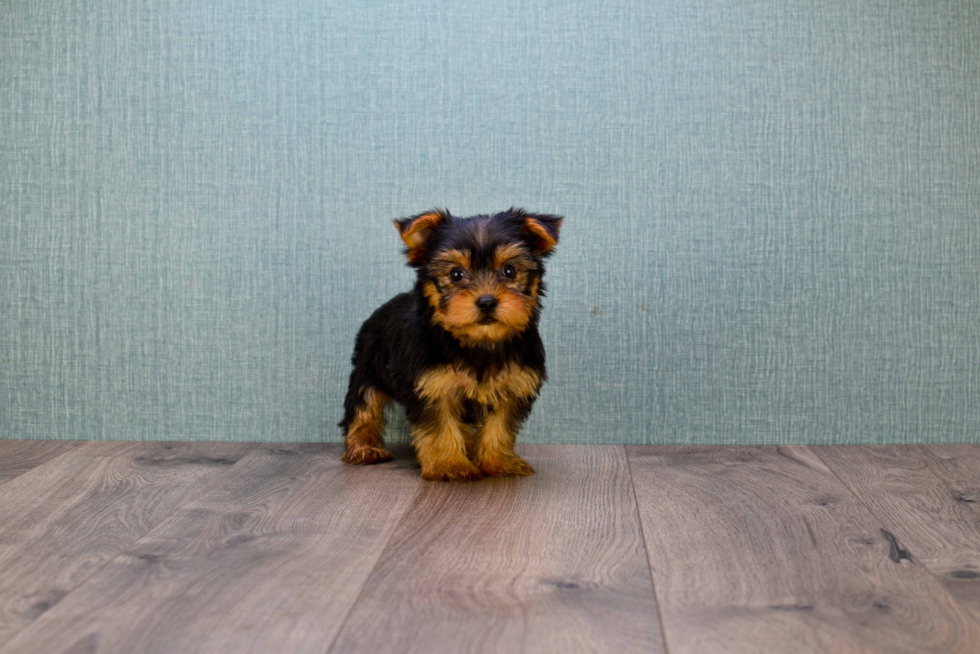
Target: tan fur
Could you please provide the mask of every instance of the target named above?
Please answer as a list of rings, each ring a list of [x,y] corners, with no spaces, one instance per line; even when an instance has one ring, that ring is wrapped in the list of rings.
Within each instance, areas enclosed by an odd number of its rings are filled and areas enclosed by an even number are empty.
[[[488,414],[478,433],[475,462],[482,474],[488,476],[521,476],[534,474],[534,469],[523,459],[514,452],[516,435],[511,428],[510,405],[503,404]]]
[[[530,294],[526,295],[515,288],[522,287],[528,271],[534,269],[536,265],[522,245],[505,244],[498,247],[494,255],[496,271],[469,278],[460,287],[447,281],[443,293],[431,280],[424,285],[423,293],[434,310],[433,320],[448,331],[465,346],[474,347],[486,343],[507,340],[524,331],[529,323],[538,298],[539,279],[535,279]],[[453,248],[436,256],[431,265],[434,275],[448,277],[453,268],[459,267],[469,272],[472,264],[470,253]],[[482,316],[475,303],[477,298],[485,295],[493,295],[498,301],[495,317],[497,322],[489,324],[480,324]],[[497,273],[508,262],[515,266],[518,275],[515,279],[502,282]]]
[[[441,313],[444,326],[449,327],[461,328],[479,320],[481,315],[475,304],[478,294],[474,289],[464,288],[453,293],[450,297],[445,309],[441,309],[436,313]]]
[[[475,322],[480,317],[475,305],[475,297],[471,290],[460,291],[453,297],[444,309],[441,305],[441,298],[437,289],[433,283],[429,282],[423,286],[423,293],[434,310],[433,322],[442,326],[465,346],[475,347],[487,342],[500,341],[511,337],[523,329],[527,322],[516,331],[514,326],[501,321],[486,325]]]
[[[496,373],[479,380],[469,371],[448,366],[435,367],[419,377],[415,392],[438,410],[440,427],[437,434],[420,427],[412,432],[424,478],[429,479],[471,479],[476,468],[466,457],[468,429],[459,419],[463,400],[471,400],[490,408],[476,436],[475,457],[480,473],[488,475],[522,475],[533,474],[533,469],[512,451],[516,436],[510,429],[510,406],[514,400],[534,398],[541,383],[540,376],[535,372],[510,362]]]
[[[486,295],[491,295],[498,297],[504,287],[496,281],[495,276],[487,274],[483,274],[476,279],[472,284],[472,295],[475,297]]]
[[[530,321],[533,309],[537,301],[536,284],[534,294],[528,297],[515,290],[499,285],[490,285],[482,282],[475,288],[465,288],[453,293],[445,307],[441,305],[441,296],[433,283],[427,283],[422,290],[434,310],[434,322],[442,326],[465,346],[471,347],[490,342],[498,342],[511,338],[524,331]],[[495,315],[497,322],[483,325],[479,321],[482,316],[475,304],[476,298],[484,294],[492,294],[498,299],[498,305]]]
[[[539,295],[540,283],[540,278],[536,278],[533,282],[530,291],[530,295],[536,304]]]
[[[423,287],[423,293],[431,306],[436,310],[436,321],[439,322],[440,295],[435,283],[428,281]]]
[[[475,324],[460,328],[450,330],[459,342],[466,347],[478,347],[489,342],[497,342],[504,341],[512,337],[515,333],[513,329],[501,322],[484,325],[482,324]]]
[[[424,258],[424,246],[426,241],[434,228],[448,216],[442,210],[422,215],[403,226],[395,221],[401,237],[408,248],[408,259],[414,263],[421,263]]]
[[[467,271],[470,270],[472,264],[470,254],[462,250],[452,249],[438,254],[434,259],[430,267],[433,272],[438,275],[448,275],[453,268],[460,267]]]
[[[343,462],[354,464],[372,464],[390,460],[394,457],[384,446],[383,438],[384,424],[384,409],[390,398],[385,394],[371,387],[363,391],[363,404],[359,406],[349,427],[346,436],[345,452],[342,458]]]
[[[499,321],[510,328],[513,334],[522,333],[530,321],[535,301],[534,299],[529,300],[526,296],[508,288],[498,296],[498,305],[496,311],[496,316]]]
[[[427,390],[425,396],[430,402],[430,406],[435,410],[437,419],[436,426],[417,425],[412,427],[412,438],[422,470],[421,475],[424,479],[439,481],[463,481],[479,479],[482,475],[467,457],[467,438],[468,427],[462,422],[460,397],[451,391],[452,383],[433,378],[429,380],[420,380],[419,387]]]
[[[524,247],[514,243],[508,243],[503,245],[498,246],[494,254],[493,264],[494,270],[499,270],[508,262],[519,264],[524,267],[532,267],[533,263]]]
[[[536,220],[528,217],[525,221],[525,230],[533,235],[537,241],[536,248],[539,254],[547,253],[557,245],[557,240]],[[558,221],[557,228],[560,229],[561,221]]]
[[[515,399],[534,399],[541,382],[540,376],[533,371],[510,362],[495,374],[486,376],[483,380],[478,381],[474,375],[468,371],[447,366],[436,366],[419,377],[416,386],[416,390],[420,397],[430,401],[436,401],[440,398],[456,398],[457,402],[466,399],[494,407],[510,402]]]

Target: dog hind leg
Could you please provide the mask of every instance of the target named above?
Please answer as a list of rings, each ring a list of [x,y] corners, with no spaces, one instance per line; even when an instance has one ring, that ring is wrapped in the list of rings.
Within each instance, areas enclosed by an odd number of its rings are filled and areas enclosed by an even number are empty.
[[[373,387],[369,386],[359,390],[357,401],[353,402],[343,423],[346,427],[345,451],[341,461],[348,464],[363,465],[380,463],[394,459],[392,455],[384,446],[383,434],[385,424],[384,409],[389,400],[389,396]]]

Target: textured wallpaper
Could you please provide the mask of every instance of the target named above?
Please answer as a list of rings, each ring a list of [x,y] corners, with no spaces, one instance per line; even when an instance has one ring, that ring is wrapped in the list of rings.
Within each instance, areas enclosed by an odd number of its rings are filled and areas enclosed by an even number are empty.
[[[354,333],[375,306],[412,283],[391,219],[440,205],[462,216],[515,206],[567,216],[542,323],[551,377],[521,437],[526,442],[605,443],[797,443],[977,441],[980,436],[980,15],[973,2],[706,0],[547,2],[315,2],[311,0],[15,0],[0,7],[0,438],[336,440]],[[393,435],[405,438],[401,414],[394,414]]]

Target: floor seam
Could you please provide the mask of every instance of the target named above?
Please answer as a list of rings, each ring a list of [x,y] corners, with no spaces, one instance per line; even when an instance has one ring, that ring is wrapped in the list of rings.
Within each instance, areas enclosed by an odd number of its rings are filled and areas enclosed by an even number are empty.
[[[17,473],[10,477],[4,480],[0,480],[0,486],[13,481],[51,462],[59,459],[69,453],[74,451],[84,445],[85,441],[73,439],[59,440],[33,441],[34,442],[55,443],[59,444],[64,443],[74,443],[74,445],[68,446],[64,451],[45,461],[37,465]],[[2,439],[5,440],[13,440],[11,439]]]
[[[661,638],[664,649],[664,654],[669,654],[670,650],[667,641],[667,635],[659,598],[656,591],[656,583],[650,558],[649,550],[644,533],[642,516],[640,512],[639,503],[634,482],[630,458],[627,447],[624,445],[623,450],[627,465],[627,470],[631,488],[634,499],[634,505],[642,543],[644,550],[644,556],[648,566],[649,576],[654,597],[658,620],[660,626]]]
[[[329,654],[335,646],[349,618],[357,604],[360,600],[364,590],[367,586],[371,576],[387,552],[392,540],[401,526],[406,520],[412,506],[416,503],[416,499],[422,494],[426,482],[420,480],[416,491],[413,497],[406,505],[406,507],[392,531],[388,539],[371,568],[365,577],[364,581],[339,624],[337,629],[333,637],[324,652],[324,654]]]

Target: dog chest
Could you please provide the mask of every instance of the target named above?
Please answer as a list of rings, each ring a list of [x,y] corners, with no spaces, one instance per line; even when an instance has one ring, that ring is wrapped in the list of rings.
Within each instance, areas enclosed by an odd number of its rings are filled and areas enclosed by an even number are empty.
[[[533,370],[511,363],[492,374],[486,374],[480,379],[472,371],[447,365],[434,368],[421,375],[416,385],[416,392],[422,397],[431,401],[448,400],[471,400],[485,405],[496,406],[511,399],[534,398],[541,383],[540,375]]]

